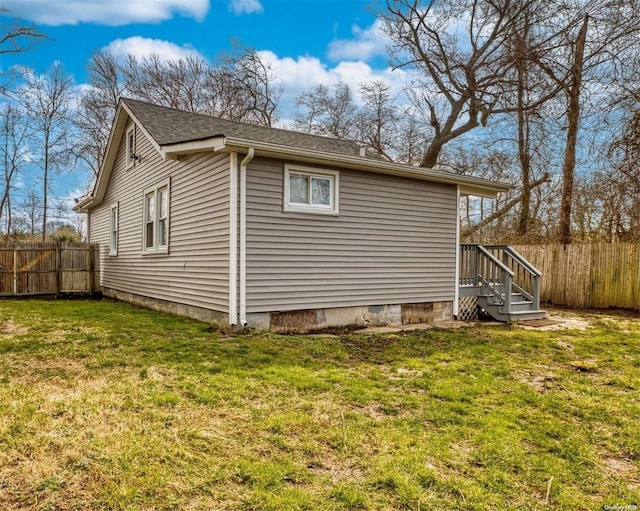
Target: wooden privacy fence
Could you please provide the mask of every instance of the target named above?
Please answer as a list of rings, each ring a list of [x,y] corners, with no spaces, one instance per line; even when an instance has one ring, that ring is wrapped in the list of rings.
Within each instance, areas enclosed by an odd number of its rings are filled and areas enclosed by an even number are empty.
[[[598,244],[546,245],[515,245],[514,248],[519,252],[543,273],[541,293],[541,301],[553,304],[575,307],[617,308],[640,309],[640,244],[622,243],[596,243]]]
[[[92,294],[99,289],[99,245],[81,244],[66,245],[53,244],[6,247],[0,247],[0,296],[6,297],[11,296],[56,295],[71,293],[79,293]]]

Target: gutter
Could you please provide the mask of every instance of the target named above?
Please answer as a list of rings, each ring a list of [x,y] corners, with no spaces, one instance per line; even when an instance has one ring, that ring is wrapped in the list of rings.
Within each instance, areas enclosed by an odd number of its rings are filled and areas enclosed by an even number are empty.
[[[72,209],[74,211],[80,213],[88,213],[88,211],[87,207],[90,206],[94,199],[94,198],[92,194],[85,197],[77,202]]]
[[[240,167],[240,284],[240,303],[239,322],[241,326],[246,326],[247,322],[246,313],[246,194],[247,172],[247,165],[253,160],[256,151],[252,145],[248,150],[246,157],[242,161]]]
[[[476,177],[448,173],[436,170],[388,162],[369,159],[357,156],[343,155],[311,149],[305,149],[264,142],[228,137],[224,137],[225,151],[241,151],[251,148],[265,156],[282,157],[283,155],[289,158],[296,156],[301,161],[339,163],[348,168],[408,177],[448,184],[459,185],[461,194],[477,195],[489,198],[497,198],[497,193],[509,191],[513,187],[508,184]]]
[[[456,188],[456,210],[455,217],[456,221],[455,236],[455,261],[454,284],[454,300],[452,306],[452,314],[455,319],[458,319],[459,315],[460,282],[460,188],[459,184]]]

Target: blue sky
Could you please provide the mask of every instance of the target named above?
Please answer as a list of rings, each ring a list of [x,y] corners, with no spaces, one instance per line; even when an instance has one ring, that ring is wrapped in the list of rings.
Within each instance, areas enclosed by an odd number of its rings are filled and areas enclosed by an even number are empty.
[[[351,74],[356,79],[384,75],[386,66],[385,39],[379,34],[374,12],[384,6],[377,0],[0,0],[11,13],[33,23],[50,38],[28,53],[14,58],[3,57],[2,68],[17,63],[42,71],[55,60],[61,60],[79,84],[86,80],[86,64],[94,51],[107,48],[116,53],[131,52],[140,55],[156,52],[167,59],[196,52],[211,62],[221,51],[230,50],[233,38],[260,51],[270,52],[275,65],[284,59],[282,73],[288,72],[290,76],[283,76],[284,84],[306,85],[315,78],[326,82],[327,77],[317,65],[315,58],[325,72],[339,76]],[[305,75],[292,78],[296,73]]]
[[[66,71],[72,74],[79,91],[87,81],[86,67],[92,53],[105,48],[118,55],[133,53],[139,57],[155,53],[166,59],[174,59],[194,53],[213,63],[220,53],[231,49],[233,40],[254,48],[272,65],[285,91],[282,101],[282,117],[285,123],[292,114],[293,99],[301,90],[321,83],[330,86],[342,80],[357,90],[358,84],[368,80],[380,79],[388,82],[399,93],[407,80],[403,71],[391,71],[387,63],[386,47],[389,41],[380,33],[380,24],[375,14],[384,8],[384,0],[0,0],[0,4],[9,10],[9,17],[20,17],[24,23],[33,23],[50,39],[42,41],[27,53],[0,57],[0,69],[5,70],[18,63],[41,74],[57,59],[62,62]],[[77,172],[56,179],[53,185],[54,197],[78,196],[87,186],[90,177],[87,173]]]

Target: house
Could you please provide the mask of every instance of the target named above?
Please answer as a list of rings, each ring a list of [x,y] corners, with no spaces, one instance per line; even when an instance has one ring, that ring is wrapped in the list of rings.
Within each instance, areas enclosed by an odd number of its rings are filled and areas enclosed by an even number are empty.
[[[75,210],[88,214],[89,241],[100,243],[102,292],[107,296],[224,325],[244,325],[272,331],[309,330],[352,324],[396,324],[446,319],[458,315],[459,197],[468,194],[492,198],[509,188],[507,184],[382,161],[354,142],[240,123],[122,98],[119,104],[102,166],[91,194],[80,201]]]

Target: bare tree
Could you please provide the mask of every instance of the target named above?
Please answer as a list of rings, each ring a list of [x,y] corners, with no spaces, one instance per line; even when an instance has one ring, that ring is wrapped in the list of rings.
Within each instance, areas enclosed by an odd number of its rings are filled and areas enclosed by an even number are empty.
[[[41,198],[37,192],[33,189],[30,189],[27,193],[26,197],[20,205],[21,207],[22,216],[16,220],[15,224],[14,231],[19,228],[32,236],[35,236],[43,226],[42,220],[43,214],[43,203]]]
[[[29,125],[25,115],[11,104],[6,103],[0,111],[0,156],[4,170],[4,189],[0,201],[0,220],[4,215],[7,237],[10,233],[12,225],[12,191],[15,181],[19,174],[20,169],[29,162],[27,143]]]
[[[399,143],[399,138],[403,138],[400,132],[400,111],[394,103],[390,85],[380,80],[361,84],[360,89],[360,96],[363,102],[358,119],[359,138],[381,156],[390,161],[394,161]]]
[[[570,80],[566,89],[568,101],[567,110],[567,132],[564,163],[562,171],[563,179],[560,213],[560,221],[559,234],[560,242],[566,244],[571,243],[572,239],[571,224],[571,215],[575,167],[576,163],[576,150],[579,124],[580,120],[580,96],[582,85],[586,42],[587,38],[589,16],[585,15],[580,29],[576,38],[574,56],[571,68]]]
[[[31,119],[38,148],[37,162],[41,170],[43,191],[42,200],[43,205],[42,220],[42,236],[44,241],[46,236],[47,212],[49,202],[48,197],[51,175],[55,172],[60,172],[69,161],[70,152],[67,137],[70,121],[70,109],[72,98],[72,80],[64,71],[60,63],[56,63],[43,76],[31,76],[21,95],[25,107]]]
[[[354,139],[358,137],[357,128],[357,119],[359,112],[351,89],[345,82],[338,82],[333,88],[333,94],[326,85],[319,85],[304,91],[295,99],[296,110],[294,120],[294,128],[304,132],[333,137]]]
[[[40,39],[46,37],[39,32],[34,25],[24,25],[19,21],[14,19],[8,24],[3,23],[0,27],[0,54],[14,54],[24,52],[28,50]],[[4,7],[0,6],[0,15],[4,16],[8,14],[9,10]]]
[[[78,136],[73,146],[73,150],[76,160],[83,160],[92,169],[93,173],[97,175],[104,153],[111,125],[114,118],[119,98],[125,93],[125,89],[120,68],[116,56],[106,51],[102,51],[92,56],[88,69],[90,86],[82,93],[74,117],[75,124],[78,128]]]
[[[418,165],[421,160],[424,148],[427,143],[426,129],[424,123],[420,117],[415,115],[413,109],[404,107],[399,111],[399,122],[397,126],[395,154],[395,161],[409,165]]]
[[[515,112],[518,108],[510,102],[514,89],[514,61],[510,45],[514,31],[522,22],[526,14],[545,5],[537,0],[387,0],[388,13],[383,17],[387,34],[394,41],[393,56],[397,67],[409,67],[416,71],[416,86],[419,92],[413,96],[426,105],[433,134],[421,161],[421,166],[434,167],[445,144],[480,126],[486,126],[491,116]],[[530,107],[541,104],[558,93],[561,88],[557,85],[550,90],[538,89],[536,101]],[[528,52],[541,56],[547,52],[542,45],[549,45],[549,37]],[[457,30],[462,21],[466,27],[463,31]]]
[[[123,88],[134,97],[153,103],[198,113],[204,109],[206,96],[205,87],[209,66],[205,61],[198,57],[189,56],[183,59],[164,61],[156,53],[138,60],[135,56],[129,55],[121,68],[124,81]]]
[[[282,86],[277,83],[273,68],[261,58],[257,51],[251,48],[238,47],[235,52],[224,57],[221,65],[218,69],[218,73],[223,82],[230,85],[236,96],[244,100],[247,108],[243,121],[264,126],[272,126],[277,122],[279,113],[279,102],[283,92]]]
[[[295,99],[295,107],[293,127],[299,131],[307,133],[319,133],[323,132],[322,121],[329,99],[329,90],[327,86],[320,84],[310,89],[302,91]]]
[[[4,23],[0,24],[0,55],[19,54],[27,51],[33,47],[38,41],[46,37],[44,34],[40,33],[34,25],[25,25],[19,20],[13,19],[8,23]],[[4,18],[10,11],[4,7],[0,6],[0,17]],[[0,84],[0,91],[4,91],[9,85],[12,79],[10,76],[6,83]]]
[[[294,128],[299,131],[338,138],[345,138],[357,140],[387,160],[401,162],[413,165],[418,162],[426,142],[424,134],[424,126],[411,108],[397,102],[388,83],[378,80],[360,84],[359,96],[355,97],[348,85],[343,82],[336,83],[332,91],[328,86],[320,85],[302,91],[295,100]]]

